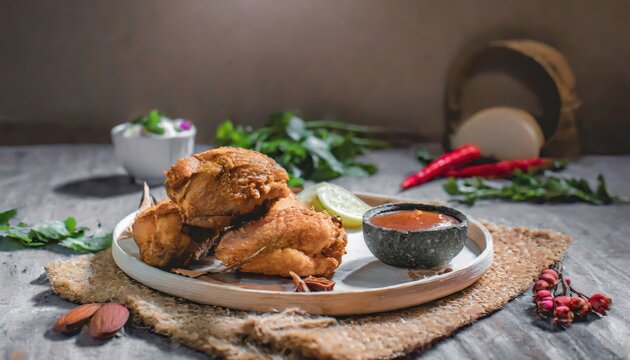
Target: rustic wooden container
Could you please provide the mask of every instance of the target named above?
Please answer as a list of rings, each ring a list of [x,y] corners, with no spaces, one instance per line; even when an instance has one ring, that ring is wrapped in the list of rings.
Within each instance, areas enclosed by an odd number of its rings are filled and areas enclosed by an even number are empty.
[[[450,136],[458,126],[462,124],[466,119],[462,117],[462,89],[477,64],[476,60],[492,51],[499,49],[522,56],[535,62],[538,68],[548,76],[555,86],[554,90],[558,97],[557,111],[547,111],[537,118],[538,124],[553,124],[553,131],[549,134],[545,134],[545,142],[541,151],[541,155],[553,157],[570,157],[579,154],[578,132],[575,121],[574,112],[579,106],[580,102],[575,91],[575,78],[566,58],[556,49],[546,44],[531,40],[498,40],[468,51],[455,63],[450,72],[447,85],[446,104],[446,111],[447,131],[445,135],[444,144],[446,148],[450,148]]]

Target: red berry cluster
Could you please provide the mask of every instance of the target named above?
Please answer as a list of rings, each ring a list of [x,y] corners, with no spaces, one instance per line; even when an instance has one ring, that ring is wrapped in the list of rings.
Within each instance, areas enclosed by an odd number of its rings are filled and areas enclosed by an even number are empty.
[[[610,309],[612,301],[608,296],[600,293],[595,294],[589,297],[574,289],[571,285],[570,279],[566,278],[563,273],[562,262],[556,261],[550,268],[542,271],[534,285],[533,289],[534,295],[533,301],[536,306],[536,312],[542,317],[546,319],[552,319],[553,325],[569,325],[576,318],[585,318],[591,311],[602,315],[606,315],[606,311]]]

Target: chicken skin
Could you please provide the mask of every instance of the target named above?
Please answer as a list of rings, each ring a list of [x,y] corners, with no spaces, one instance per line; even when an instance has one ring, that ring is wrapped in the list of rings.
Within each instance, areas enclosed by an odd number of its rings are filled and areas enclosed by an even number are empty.
[[[166,173],[165,187],[168,195],[173,202],[178,205],[184,217],[184,223],[206,228],[221,229],[238,222],[245,215],[251,216],[261,212],[276,199],[286,196],[291,192],[287,185],[288,173],[272,159],[258,152],[239,148],[223,147],[199,153],[187,158],[180,159]]]
[[[195,231],[185,231],[182,214],[173,202],[166,200],[150,207],[138,214],[134,222],[132,230],[133,237],[140,251],[140,257],[143,262],[156,267],[185,266],[192,260],[197,260],[202,256],[206,255],[216,237],[215,232],[199,230]]]
[[[230,266],[239,263],[264,247],[260,253],[239,267],[239,271],[289,277],[289,270],[301,276],[320,276],[331,277],[340,264],[348,240],[340,220],[329,215],[304,208],[295,197],[291,195],[276,202],[262,218],[250,221],[239,228],[226,232],[217,246],[214,256],[224,264]]]
[[[347,241],[347,237],[340,220],[329,215],[305,208],[287,186],[288,174],[274,160],[258,152],[237,148],[222,147],[204,152],[179,160],[166,173],[165,189],[170,200],[163,201],[140,212],[136,218],[132,229],[133,237],[140,250],[140,259],[146,263],[158,267],[183,267],[207,254],[214,247],[212,255],[224,265],[245,272],[290,277],[289,271],[301,276],[332,276],[341,263]]]

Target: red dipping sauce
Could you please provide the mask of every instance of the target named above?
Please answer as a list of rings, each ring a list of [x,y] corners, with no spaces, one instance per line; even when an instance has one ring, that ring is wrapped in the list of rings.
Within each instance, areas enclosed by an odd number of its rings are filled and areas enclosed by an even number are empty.
[[[410,231],[423,230],[446,227],[456,225],[460,223],[460,221],[451,216],[436,212],[417,210],[405,210],[401,211],[390,212],[373,216],[369,221],[374,225],[390,229],[406,231]]]

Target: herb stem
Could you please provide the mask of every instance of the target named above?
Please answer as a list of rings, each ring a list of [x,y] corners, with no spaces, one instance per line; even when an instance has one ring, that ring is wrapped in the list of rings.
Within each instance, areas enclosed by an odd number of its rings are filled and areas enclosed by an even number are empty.
[[[325,128],[339,130],[343,130],[351,132],[362,133],[384,133],[388,132],[388,129],[383,127],[362,125],[346,123],[338,121],[330,120],[315,120],[313,121],[309,121],[305,123],[305,127],[310,129],[321,128]]]

